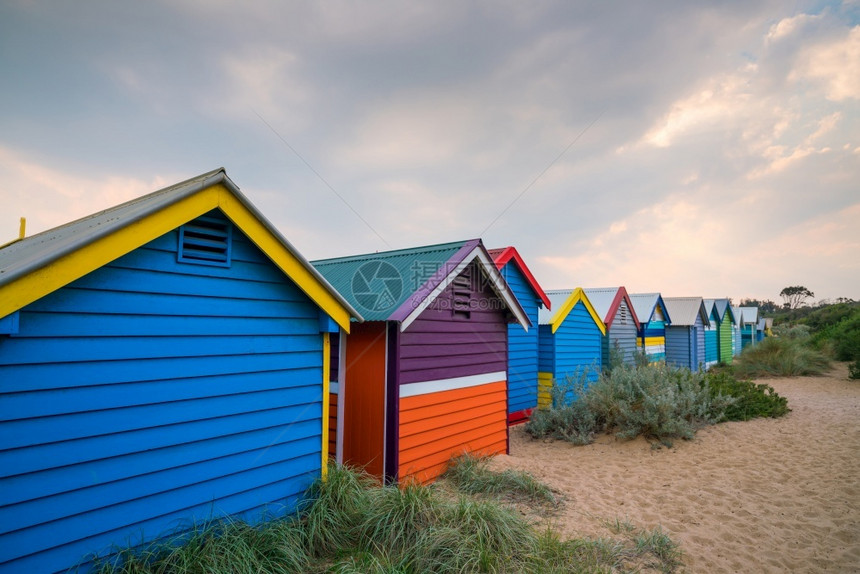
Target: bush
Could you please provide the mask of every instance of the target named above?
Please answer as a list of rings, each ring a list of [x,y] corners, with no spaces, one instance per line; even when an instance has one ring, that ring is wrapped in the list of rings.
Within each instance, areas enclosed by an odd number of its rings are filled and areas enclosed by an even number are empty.
[[[733,360],[733,368],[736,375],[741,378],[756,378],[766,376],[789,376],[820,375],[828,371],[831,367],[831,363],[826,355],[809,344],[809,337],[796,336],[798,332],[790,331],[791,336],[769,337],[753,345],[746,347],[740,355]]]
[[[711,393],[703,374],[660,364],[654,364],[643,367],[617,366],[610,372],[601,374],[596,382],[587,385],[584,377],[568,381],[563,385],[553,386],[553,408],[533,413],[524,430],[535,438],[549,437],[582,445],[592,442],[595,432],[612,431],[620,438],[628,439],[643,435],[669,445],[672,438],[691,439],[698,427],[716,422],[722,418],[724,411],[734,401],[729,397]]]
[[[738,380],[728,371],[712,371],[708,372],[706,376],[712,396],[721,395],[731,396],[735,399],[734,403],[727,406],[720,421],[745,421],[753,418],[764,417],[777,418],[790,412],[786,398],[779,396],[771,386],[764,384],[756,384],[747,380]]]
[[[672,438],[692,439],[698,427],[714,423],[722,418],[724,409],[734,401],[726,396],[712,396],[703,374],[660,364],[645,367],[637,368],[626,366],[616,369],[608,376],[602,377],[588,388],[585,399],[606,431],[615,431],[616,437],[629,439],[641,435],[655,439],[670,446]]]

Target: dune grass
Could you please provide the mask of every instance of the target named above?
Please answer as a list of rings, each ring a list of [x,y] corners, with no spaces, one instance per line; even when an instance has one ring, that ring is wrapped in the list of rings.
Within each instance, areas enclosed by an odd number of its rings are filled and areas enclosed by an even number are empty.
[[[796,328],[776,337],[767,337],[758,343],[746,347],[740,355],[733,360],[732,369],[735,376],[743,379],[780,376],[815,376],[825,374],[833,366],[827,355],[812,345],[808,333]]]
[[[488,460],[478,457],[470,457],[452,464],[457,483],[467,490],[500,499],[480,499],[461,494],[454,496],[435,487],[409,483],[399,486],[380,486],[364,472],[332,464],[326,481],[317,481],[309,491],[309,501],[295,516],[269,521],[256,526],[237,521],[223,520],[143,548],[125,550],[96,566],[100,574],[235,574],[340,573],[418,574],[423,573],[562,573],[637,572],[645,565],[673,573],[681,564],[668,549],[676,548],[671,541],[640,539],[642,531],[625,531],[622,539],[565,539],[549,526],[539,527],[499,500],[522,500],[543,503],[553,496],[549,489],[525,473],[501,472],[502,477],[487,481]],[[518,493],[509,496],[505,484]]]
[[[557,505],[559,500],[549,487],[537,480],[527,472],[511,469],[496,471],[490,469],[490,457],[466,453],[452,460],[443,477],[462,493],[473,495],[486,495],[504,498],[506,501]]]

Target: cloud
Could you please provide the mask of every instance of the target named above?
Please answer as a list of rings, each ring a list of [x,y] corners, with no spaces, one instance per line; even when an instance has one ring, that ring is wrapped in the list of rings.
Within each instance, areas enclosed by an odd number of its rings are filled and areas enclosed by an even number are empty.
[[[860,101],[860,25],[854,27],[842,37],[828,40],[803,48],[798,56],[796,67],[788,77],[795,82],[810,81],[820,85],[829,100],[839,102],[850,99]]]
[[[156,177],[148,181],[121,176],[101,173],[93,178],[45,166],[25,156],[0,143],[0,176],[4,182],[3,213],[7,220],[0,223],[0,243],[13,238],[12,229],[17,233],[17,217],[27,217],[27,236],[70,222],[127,201],[181,180],[182,178]]]

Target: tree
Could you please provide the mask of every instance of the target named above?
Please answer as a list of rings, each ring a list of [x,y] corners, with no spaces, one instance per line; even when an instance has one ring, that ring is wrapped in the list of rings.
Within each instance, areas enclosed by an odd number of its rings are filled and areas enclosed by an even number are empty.
[[[791,286],[783,289],[780,294],[784,301],[784,307],[791,309],[796,309],[805,305],[807,300],[814,297],[814,293],[804,286]]]

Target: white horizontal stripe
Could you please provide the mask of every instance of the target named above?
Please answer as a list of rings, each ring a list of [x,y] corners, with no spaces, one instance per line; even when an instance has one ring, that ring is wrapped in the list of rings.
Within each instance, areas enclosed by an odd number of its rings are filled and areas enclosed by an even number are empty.
[[[506,371],[497,372],[421,382],[404,384],[400,386],[400,396],[401,398],[421,395],[457,389],[472,387],[495,382],[506,381]]]
[[[339,382],[335,381],[331,382],[330,382],[329,386],[330,394],[339,394]]]

